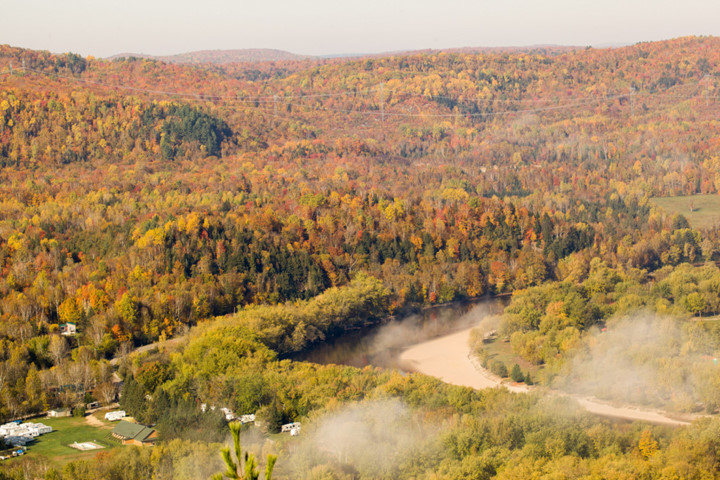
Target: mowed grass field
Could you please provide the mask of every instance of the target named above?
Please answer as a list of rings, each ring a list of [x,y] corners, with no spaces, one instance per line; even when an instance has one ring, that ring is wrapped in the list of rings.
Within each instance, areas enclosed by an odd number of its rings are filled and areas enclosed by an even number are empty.
[[[698,229],[702,229],[711,228],[720,224],[720,195],[708,194],[704,195],[681,196],[669,197],[654,197],[649,200],[653,203],[670,213],[682,214],[689,222],[692,227]],[[691,212],[691,204],[694,208]]]
[[[109,434],[114,426],[114,423],[106,422],[103,418],[105,411],[100,411],[92,415],[98,420],[97,425],[89,424],[86,417],[80,418],[71,417],[57,418],[41,418],[28,420],[32,422],[39,422],[52,427],[54,431],[37,437],[35,442],[29,445],[25,456],[7,460],[2,463],[9,466],[26,458],[42,459],[50,465],[59,466],[71,461],[81,459],[88,459],[94,457],[97,453],[122,446],[120,444],[108,439]],[[81,443],[90,441],[100,445],[106,448],[82,452],[68,446],[75,442]]]

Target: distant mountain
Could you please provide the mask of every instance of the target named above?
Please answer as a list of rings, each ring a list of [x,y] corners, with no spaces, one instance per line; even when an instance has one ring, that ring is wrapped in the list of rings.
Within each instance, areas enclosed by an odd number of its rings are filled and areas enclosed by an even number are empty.
[[[486,54],[509,53],[525,53],[551,55],[561,54],[567,52],[587,48],[582,46],[562,45],[529,45],[527,46],[489,47],[459,47],[435,49],[427,49],[387,52],[366,56],[374,56],[378,57],[391,56],[399,56],[421,54],[453,53],[458,54]]]
[[[294,54],[286,51],[270,49],[234,49],[230,50],[205,50],[166,56],[157,56],[144,54],[130,53],[124,53],[111,56],[107,59],[127,58],[130,57],[154,59],[169,63],[180,64],[219,64],[274,61],[287,61],[307,59],[313,57]]]
[[[359,58],[363,57],[374,58],[402,55],[423,54],[432,54],[441,52],[460,53],[509,53],[524,52],[548,54],[557,54],[586,47],[576,46],[544,45],[535,45],[531,46],[511,47],[469,47],[438,49],[426,49],[372,53],[355,53],[320,55],[316,56],[295,54],[287,51],[261,48],[255,49],[204,50],[173,55],[159,56],[134,53],[120,53],[107,58],[111,60],[121,58],[147,58],[175,64],[223,64],[302,60],[313,59],[319,60],[326,59]]]

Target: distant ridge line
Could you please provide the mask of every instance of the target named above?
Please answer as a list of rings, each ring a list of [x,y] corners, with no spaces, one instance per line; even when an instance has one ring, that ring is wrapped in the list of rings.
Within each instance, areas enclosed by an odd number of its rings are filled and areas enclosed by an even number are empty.
[[[240,63],[266,62],[277,61],[293,61],[314,58],[310,56],[296,54],[282,50],[259,48],[255,49],[202,50],[171,55],[156,55],[132,53],[121,53],[106,58],[112,60],[123,58],[139,58],[157,60],[168,63],[181,64],[217,64]]]
[[[367,58],[379,58],[403,55],[451,53],[505,53],[528,52],[562,53],[587,48],[583,46],[541,45],[524,46],[492,47],[460,47],[437,49],[400,50],[375,53],[353,53],[318,55],[301,55],[282,50],[261,48],[245,49],[203,50],[170,55],[154,55],[139,53],[122,53],[106,57],[109,61],[124,58],[136,58],[156,60],[176,64],[190,64],[195,65],[206,64],[252,63],[282,61],[350,59]]]

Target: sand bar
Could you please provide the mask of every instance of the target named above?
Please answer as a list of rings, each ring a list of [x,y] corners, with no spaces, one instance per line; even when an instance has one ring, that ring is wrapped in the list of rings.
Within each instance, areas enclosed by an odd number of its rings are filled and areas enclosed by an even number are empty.
[[[513,391],[528,391],[527,387],[523,385],[514,385],[502,382],[500,378],[481,367],[471,359],[469,345],[470,333],[473,327],[412,346],[403,352],[400,357],[401,363],[409,370],[418,372],[438,378],[447,383],[479,389],[492,388],[502,385]]]
[[[469,344],[470,333],[473,327],[415,345],[404,351],[400,357],[401,363],[409,370],[439,378],[446,383],[480,389],[503,386],[514,392],[525,392],[530,391],[529,387],[506,382],[481,367],[477,361],[471,359]],[[688,421],[671,418],[662,412],[629,406],[619,407],[606,404],[594,399],[550,391],[550,393],[571,396],[589,412],[603,416],[631,420],[639,420],[657,424],[680,426],[690,424]]]

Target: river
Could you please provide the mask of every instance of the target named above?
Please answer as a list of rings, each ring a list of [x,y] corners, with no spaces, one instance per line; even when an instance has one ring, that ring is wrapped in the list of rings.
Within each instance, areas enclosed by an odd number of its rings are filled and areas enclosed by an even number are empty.
[[[497,299],[484,299],[470,302],[460,302],[422,310],[418,313],[391,319],[387,322],[368,329],[350,333],[290,357],[294,360],[306,361],[321,364],[334,364],[347,365],[361,368],[369,365],[404,370],[409,367],[400,360],[402,352],[412,346],[475,326],[488,317],[501,313],[503,302]]]
[[[306,352],[294,355],[291,359],[323,364],[337,364],[363,367],[368,365],[424,373],[438,378],[448,383],[480,389],[502,386],[519,393],[535,390],[551,395],[570,396],[589,412],[602,416],[624,420],[638,420],[661,425],[684,426],[701,416],[689,414],[678,417],[659,410],[633,405],[613,405],[593,398],[573,395],[545,388],[539,389],[504,381],[479,366],[470,355],[468,342],[472,328],[484,323],[485,330],[493,327],[503,306],[502,300],[491,299],[468,303],[461,303],[424,310],[417,314],[391,320],[381,325],[342,336]]]

